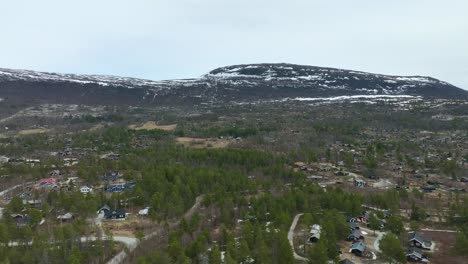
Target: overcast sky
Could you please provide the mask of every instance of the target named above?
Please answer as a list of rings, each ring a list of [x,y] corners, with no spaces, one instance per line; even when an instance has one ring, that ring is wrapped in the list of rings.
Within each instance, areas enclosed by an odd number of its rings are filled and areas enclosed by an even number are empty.
[[[235,64],[267,62],[282,62],[343,68],[389,74],[414,75],[429,75],[449,82],[468,90],[468,0],[395,0],[387,1],[365,0],[147,0],[85,0],[75,1],[53,0],[0,0],[0,67],[71,73],[110,74],[155,79],[164,79],[197,77],[217,67]]]

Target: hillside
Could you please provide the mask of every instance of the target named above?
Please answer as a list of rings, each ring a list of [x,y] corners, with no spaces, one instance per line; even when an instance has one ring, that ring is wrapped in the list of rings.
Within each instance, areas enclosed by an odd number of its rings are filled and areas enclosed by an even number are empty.
[[[24,70],[0,69],[0,97],[12,103],[116,104],[145,105],[153,104],[162,105],[186,104],[190,105],[205,104],[242,103],[272,100],[283,100],[287,98],[306,98],[366,95],[379,96],[396,96],[407,95],[425,97],[448,98],[468,97],[468,92],[450,84],[430,77],[416,76],[393,76],[339,69],[288,64],[251,64],[224,67],[216,69],[197,79],[192,79],[157,81],[123,77],[109,76],[48,73]]]

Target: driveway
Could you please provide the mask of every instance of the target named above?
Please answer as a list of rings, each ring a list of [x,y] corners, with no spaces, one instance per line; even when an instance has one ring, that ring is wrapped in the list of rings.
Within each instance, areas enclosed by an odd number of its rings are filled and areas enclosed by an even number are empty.
[[[303,257],[299,255],[295,252],[294,241],[294,232],[296,228],[298,222],[300,218],[303,214],[301,213],[302,214],[297,214],[294,218],[288,233],[288,239],[293,251],[294,257],[297,260],[304,261],[308,261],[308,259]]]

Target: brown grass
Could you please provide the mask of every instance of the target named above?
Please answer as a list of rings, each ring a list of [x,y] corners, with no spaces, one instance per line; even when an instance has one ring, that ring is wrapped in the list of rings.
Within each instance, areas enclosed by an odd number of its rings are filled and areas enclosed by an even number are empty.
[[[187,147],[200,148],[225,148],[232,142],[230,141],[225,139],[209,138],[200,138],[182,137],[178,137],[177,139],[176,137],[176,142],[183,145]]]
[[[172,131],[176,129],[177,125],[178,124],[164,125],[159,125],[154,121],[149,121],[145,123],[137,125],[128,125],[129,129],[138,130],[153,130],[157,129],[167,131]]]
[[[420,233],[426,237],[430,237],[436,243],[434,252],[430,252],[429,260],[431,263],[440,264],[449,264],[468,263],[468,259],[466,257],[458,256],[454,256],[453,251],[453,247],[455,243],[456,237],[456,233],[439,232],[431,231],[425,231]]]
[[[17,132],[17,135],[24,135],[41,134],[46,133],[52,131],[49,129],[41,128],[37,128],[35,129],[30,129],[22,130]]]

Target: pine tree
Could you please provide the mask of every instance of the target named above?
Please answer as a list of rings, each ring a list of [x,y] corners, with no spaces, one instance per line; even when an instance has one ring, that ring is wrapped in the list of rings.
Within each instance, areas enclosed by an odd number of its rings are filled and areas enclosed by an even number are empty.
[[[217,244],[214,244],[212,248],[209,255],[209,263],[212,264],[221,264],[221,253]]]
[[[398,238],[395,234],[391,233],[387,233],[382,239],[380,242],[381,256],[384,260],[390,263],[406,263],[406,259],[403,247],[402,247],[400,242]]]
[[[327,248],[323,240],[320,240],[309,252],[309,264],[328,264]]]
[[[380,225],[379,219],[377,217],[374,213],[371,213],[369,217],[369,223],[368,223],[370,228],[374,231],[374,235],[377,229],[379,229]]]

